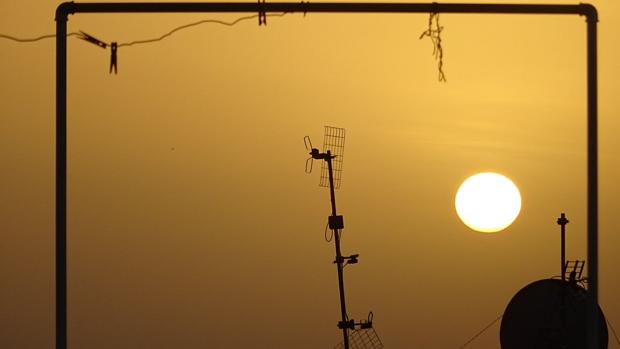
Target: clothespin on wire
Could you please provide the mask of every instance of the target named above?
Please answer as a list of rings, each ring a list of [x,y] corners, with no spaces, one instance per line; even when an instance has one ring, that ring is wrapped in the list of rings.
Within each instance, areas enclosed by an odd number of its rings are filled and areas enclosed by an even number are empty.
[[[116,75],[117,73],[117,49],[118,47],[117,42],[112,42],[110,45],[80,30],[80,34],[78,34],[78,38],[84,40],[104,49],[110,46],[111,52],[110,64],[109,73],[111,74],[113,70]]]
[[[78,33],[78,38],[84,40],[100,47],[104,49],[107,48],[108,44],[98,39],[97,39],[90,35],[82,31],[80,31],[79,35]]]
[[[114,73],[117,74],[117,46],[118,48],[117,42],[112,42],[111,45],[111,56],[109,73],[111,74],[112,72],[113,69],[114,71]]]
[[[267,25],[266,16],[267,18],[266,13],[264,8],[265,7],[261,6],[265,4],[265,0],[258,0],[259,7],[258,16],[258,20],[259,26],[262,25]]]

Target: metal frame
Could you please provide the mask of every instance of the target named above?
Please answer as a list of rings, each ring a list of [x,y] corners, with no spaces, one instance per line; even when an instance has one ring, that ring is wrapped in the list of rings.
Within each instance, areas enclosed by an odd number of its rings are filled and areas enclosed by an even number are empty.
[[[589,287],[588,298],[588,349],[598,349],[597,315],[598,283],[598,145],[597,60],[597,28],[598,16],[596,8],[589,4],[566,5],[504,4],[399,3],[283,3],[267,3],[258,1],[258,3],[78,3],[68,2],[60,4],[56,11],[56,224],[56,349],[67,349],[67,318],[66,227],[67,209],[67,103],[66,96],[67,80],[67,27],[68,15],[79,13],[188,13],[192,12],[229,13],[238,12],[266,14],[271,12],[326,13],[422,13],[519,14],[578,15],[586,17],[587,27],[587,188],[588,268]]]

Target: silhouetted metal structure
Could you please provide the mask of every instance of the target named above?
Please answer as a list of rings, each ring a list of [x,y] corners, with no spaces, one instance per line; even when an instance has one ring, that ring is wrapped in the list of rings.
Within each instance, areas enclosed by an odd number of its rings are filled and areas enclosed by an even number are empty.
[[[341,233],[344,228],[344,224],[343,215],[337,215],[335,193],[335,189],[340,186],[343,158],[345,135],[345,130],[340,128],[325,126],[324,145],[325,152],[321,153],[317,148],[313,148],[309,136],[304,137],[305,148],[310,151],[311,156],[306,163],[306,171],[308,174],[308,161],[319,160],[323,160],[321,173],[320,186],[330,188],[331,214],[328,218],[328,228],[333,231],[333,237],[336,254],[334,262],[337,268],[341,314],[341,321],[339,321],[337,327],[343,330],[343,345],[344,349],[350,349],[348,330],[355,331],[356,329],[371,329],[373,316],[371,311],[367,320],[355,324],[354,319],[349,319],[347,314],[344,284],[344,266],[358,263],[359,254],[353,254],[349,256],[343,256],[341,252]]]
[[[566,245],[565,240],[566,226],[569,222],[563,212],[557,222],[561,227],[561,279],[545,279],[536,281],[524,287],[512,298],[503,314],[500,331],[500,343],[502,349],[582,349],[588,347],[587,324],[588,300],[587,278],[583,278],[582,274],[585,261],[566,261],[565,252]],[[608,343],[608,333],[605,316],[597,304],[597,330],[599,337],[597,349],[607,349]]]
[[[557,222],[561,227],[561,277],[564,282],[565,278],[566,268],[565,266],[566,262],[565,251],[565,230],[566,224],[570,223],[569,222],[565,215],[565,213],[561,213],[560,219],[559,217],[557,221]]]
[[[519,291],[510,301],[503,315],[500,330],[500,343],[502,349],[580,349],[587,348],[586,314],[587,310],[587,290],[576,281],[572,282],[559,279],[542,279],[529,284]],[[605,318],[601,309],[597,307],[599,342],[597,349],[608,349],[608,333]]]
[[[325,126],[324,141],[324,149],[325,149],[332,154],[331,160],[322,162],[320,182],[319,185],[322,187],[332,187],[339,190],[341,182],[344,148],[345,132],[344,128],[340,128]]]
[[[380,349],[384,348],[383,344],[379,338],[374,328],[369,328],[367,329],[358,329],[352,330],[349,334],[349,344],[351,349]],[[344,349],[344,342],[340,342],[339,344],[334,347],[334,349]]]
[[[246,3],[207,3],[203,2],[187,3],[82,3],[66,2],[59,5],[56,10],[56,201],[56,348],[63,349],[67,348],[67,284],[66,261],[67,185],[67,23],[69,14],[84,13],[238,13],[244,12],[257,13],[263,18],[266,13],[296,12],[301,13],[452,13],[475,14],[525,14],[578,15],[587,17],[587,155],[588,269],[589,282],[588,299],[588,348],[598,349],[598,322],[597,311],[598,279],[598,143],[597,32],[598,15],[595,7],[589,4],[565,5],[519,4],[484,4],[397,3],[311,3],[302,1],[301,3],[267,3],[259,1]]]

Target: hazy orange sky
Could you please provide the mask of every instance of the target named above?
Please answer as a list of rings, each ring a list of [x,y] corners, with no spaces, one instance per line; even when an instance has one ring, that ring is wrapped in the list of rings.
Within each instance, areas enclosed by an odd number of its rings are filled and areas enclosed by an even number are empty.
[[[347,129],[342,186],[337,195],[339,213],[344,214],[343,254],[360,253],[360,263],[344,269],[349,315],[358,321],[373,310],[376,330],[387,348],[456,349],[503,312],[514,293],[530,282],[559,274],[559,213],[567,213],[567,258],[586,258],[586,84],[585,19],[577,16],[440,15],[447,83],[439,83],[430,40],[417,38],[426,28],[428,15],[293,14],[269,19],[266,27],[252,20],[230,27],[208,24],[186,30],[158,43],[118,48],[118,75],[108,75],[109,51],[72,37],[68,39],[68,279],[69,348],[331,348],[341,340],[333,244],[325,243],[323,233],[330,207],[328,190],[318,187],[319,171],[305,175],[305,134],[322,148],[323,124]],[[52,348],[54,341],[54,198],[55,40],[26,44],[0,39],[0,240],[0,348]],[[620,106],[616,100],[620,86],[620,1],[593,1],[599,10],[600,230],[600,304],[611,323],[620,330],[620,220],[620,152]],[[490,170],[505,174],[519,186],[524,201],[520,217],[505,231],[492,235],[473,232],[458,220],[452,200],[460,183],[473,173]],[[103,15],[70,15],[69,31],[82,30],[107,42],[123,42],[156,37],[176,26],[207,18],[231,20],[247,14]],[[0,2],[0,33],[23,37],[53,33],[56,1],[5,1]],[[498,323],[467,348],[499,349]],[[610,334],[610,348],[618,348]],[[549,0],[544,3],[577,3]]]

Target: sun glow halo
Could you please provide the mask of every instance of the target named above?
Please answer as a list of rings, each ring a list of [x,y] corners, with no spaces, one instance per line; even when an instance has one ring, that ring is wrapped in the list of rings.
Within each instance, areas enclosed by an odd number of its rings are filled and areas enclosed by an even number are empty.
[[[500,231],[512,224],[519,214],[521,207],[521,196],[517,187],[511,180],[504,176],[493,172],[484,172],[472,176],[463,182],[457,192],[455,199],[455,205],[458,216],[467,226],[476,231],[488,233],[492,233]]]

